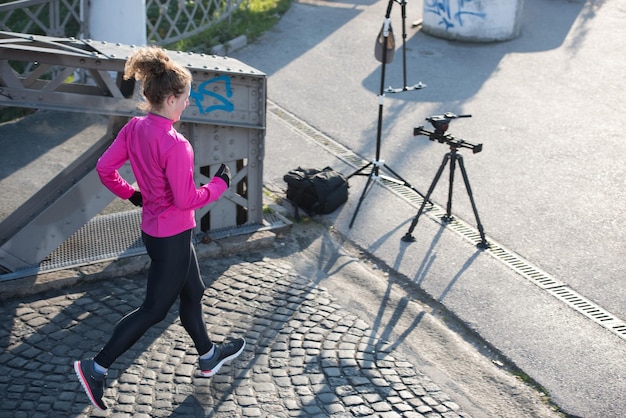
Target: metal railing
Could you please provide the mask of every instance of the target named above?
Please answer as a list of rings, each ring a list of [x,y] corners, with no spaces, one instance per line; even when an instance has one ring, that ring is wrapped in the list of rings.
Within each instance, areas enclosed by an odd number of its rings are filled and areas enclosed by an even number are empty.
[[[0,1],[0,30],[28,34],[85,38],[91,38],[89,28],[89,0],[34,0]],[[160,45],[169,44],[199,33],[229,18],[244,0],[146,0],[146,34],[149,43]]]
[[[81,16],[81,4],[85,0],[24,0],[20,1],[5,1],[0,4],[0,30],[38,35],[59,36],[77,36],[82,33],[86,33],[84,21]]]
[[[241,4],[243,0],[204,0],[200,1],[182,0],[147,0],[146,6],[147,16],[147,38],[149,42],[161,45],[171,43],[199,33],[222,21],[226,20]]]

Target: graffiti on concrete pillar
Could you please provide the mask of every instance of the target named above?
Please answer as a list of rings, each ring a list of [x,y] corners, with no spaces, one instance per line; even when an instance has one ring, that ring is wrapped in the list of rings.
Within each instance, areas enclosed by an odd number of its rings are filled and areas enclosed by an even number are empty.
[[[232,97],[231,80],[229,76],[219,76],[210,80],[200,83],[196,89],[192,88],[190,95],[190,99],[193,99],[201,114],[205,114],[217,110],[223,110],[227,112],[231,112],[235,109],[233,103],[228,99]],[[212,98],[214,99],[211,104],[207,105],[202,104],[206,97]],[[223,94],[220,93],[222,87],[216,84],[223,82]],[[214,89],[210,89],[213,84]]]
[[[486,17],[486,13],[480,11],[480,1],[468,0],[425,0],[424,7],[425,13],[432,13],[440,17],[441,19],[438,25],[443,25],[447,31],[448,30],[457,26],[463,27],[464,23],[464,18],[467,16],[479,17],[484,19]],[[471,7],[475,5],[478,7]]]

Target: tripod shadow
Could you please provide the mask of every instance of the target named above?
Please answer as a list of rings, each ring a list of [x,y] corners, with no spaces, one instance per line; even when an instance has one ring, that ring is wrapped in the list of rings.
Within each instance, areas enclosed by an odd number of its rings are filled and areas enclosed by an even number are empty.
[[[444,299],[448,294],[454,286],[457,281],[461,278],[463,274],[473,263],[482,252],[483,251],[479,249],[474,252],[465,262],[461,267],[458,272],[454,275],[446,287],[441,294],[437,299],[439,302],[443,302]]]
[[[390,230],[382,235],[371,244],[368,248],[368,252],[375,255],[375,252],[384,246],[385,242],[394,237],[399,230],[404,228],[406,224],[410,223],[410,219],[403,222],[394,228]],[[400,266],[403,252],[403,247],[401,247],[397,257],[396,261],[392,267],[395,271],[399,271]]]
[[[385,319],[385,313],[391,303],[391,294],[393,283],[389,281],[384,295],[380,302],[379,309],[372,325],[374,332],[370,340],[370,344],[375,344],[373,335],[379,335],[378,340],[387,341],[393,341],[387,348],[394,350],[418,327],[426,312],[422,310],[418,315],[414,316],[412,321],[397,335],[396,325],[400,323],[400,319],[406,315],[409,302],[412,300],[406,296],[402,297],[397,303],[388,319]]]
[[[425,253],[421,263],[420,263],[415,275],[413,282],[418,285],[421,285],[424,281],[433,264],[434,264],[437,258],[437,254],[435,250],[440,239],[442,235],[445,230],[445,225],[441,224]],[[407,248],[408,250],[409,245],[401,245],[402,253],[399,253],[399,258]],[[397,258],[398,269],[401,264],[401,259]]]
[[[389,344],[389,349],[395,349],[406,340],[411,333],[418,327],[427,311],[422,311],[413,317],[412,321],[402,329],[396,329],[399,323],[401,318],[407,314],[407,307],[411,299],[406,296],[402,297],[397,303],[389,317],[385,320],[385,313],[391,304],[391,293],[393,285],[392,281],[388,281],[386,291],[382,299],[375,319],[373,325],[373,329],[380,335],[380,339],[393,342]],[[482,252],[482,250],[476,250],[464,263],[459,270],[451,279],[439,296],[435,298],[426,298],[435,301],[428,304],[432,307],[430,314],[437,314],[441,309],[441,304],[445,298],[467,270]],[[433,239],[415,276],[414,283],[420,287],[437,258],[435,249],[446,226],[442,225]],[[400,263],[404,252],[407,246],[403,246],[401,251],[396,259],[396,263]]]

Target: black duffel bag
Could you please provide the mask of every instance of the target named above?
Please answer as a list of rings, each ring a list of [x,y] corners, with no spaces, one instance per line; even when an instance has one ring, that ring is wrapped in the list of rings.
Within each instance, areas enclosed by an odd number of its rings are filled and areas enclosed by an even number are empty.
[[[301,208],[310,215],[315,214],[327,214],[334,211],[347,201],[349,185],[344,175],[328,167],[321,170],[312,168],[304,169],[299,167],[288,172],[283,178],[287,185],[286,197],[296,206],[296,218],[299,218],[297,209]]]

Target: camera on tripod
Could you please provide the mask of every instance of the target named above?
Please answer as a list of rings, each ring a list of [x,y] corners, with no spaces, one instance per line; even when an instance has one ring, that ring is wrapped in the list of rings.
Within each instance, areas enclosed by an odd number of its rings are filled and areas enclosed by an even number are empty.
[[[449,112],[443,113],[445,114],[427,117],[426,121],[430,122],[434,129],[432,132],[424,129],[424,126],[415,127],[413,133],[414,136],[423,135],[427,136],[429,140],[447,144],[455,149],[462,148],[466,148],[471,149],[474,154],[482,151],[482,144],[474,144],[459,138],[456,138],[451,135],[446,133],[449,127],[450,121],[457,118],[463,118],[472,117],[469,114],[459,115]]]
[[[402,241],[407,242],[414,242],[415,238],[412,234],[425,207],[429,200],[432,193],[438,182],[445,167],[449,164],[450,171],[448,193],[448,200],[446,209],[446,213],[441,219],[445,222],[451,222],[453,218],[452,211],[452,195],[455,169],[457,164],[459,165],[477,223],[477,227],[481,238],[477,245],[481,249],[489,248],[489,244],[486,239],[483,227],[480,221],[463,160],[461,154],[457,152],[459,148],[469,148],[475,153],[482,151],[482,144],[474,144],[452,136],[446,132],[452,119],[467,117],[471,117],[471,115],[456,115],[448,111],[447,113],[426,118],[426,120],[432,124],[435,129],[434,131],[428,131],[422,126],[414,128],[414,136],[421,135],[426,135],[430,140],[448,144],[451,148],[445,155],[440,166],[416,215],[413,220],[407,233],[402,237]]]

